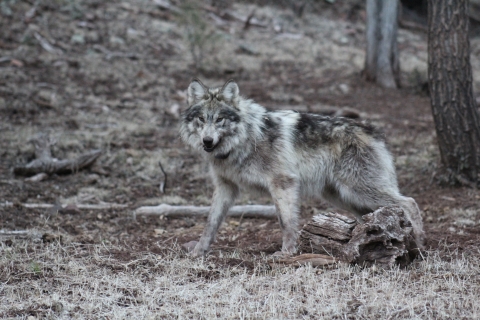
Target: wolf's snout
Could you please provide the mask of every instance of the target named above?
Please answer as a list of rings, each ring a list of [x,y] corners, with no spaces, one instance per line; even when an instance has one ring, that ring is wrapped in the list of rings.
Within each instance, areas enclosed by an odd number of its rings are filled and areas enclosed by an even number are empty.
[[[212,137],[208,136],[203,138],[204,150],[208,152],[209,152],[213,151],[214,147],[213,143],[214,141],[214,139]]]
[[[204,138],[203,137],[203,142],[206,147],[212,147],[213,145],[213,138],[208,136]]]

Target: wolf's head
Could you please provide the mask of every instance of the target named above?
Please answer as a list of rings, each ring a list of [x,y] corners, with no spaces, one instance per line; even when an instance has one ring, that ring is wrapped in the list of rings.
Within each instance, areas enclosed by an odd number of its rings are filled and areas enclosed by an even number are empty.
[[[181,137],[188,144],[197,149],[205,151],[212,154],[216,159],[224,159],[228,157],[230,153],[239,143],[238,135],[241,124],[241,113],[239,109],[240,96],[237,84],[232,80],[227,81],[221,88],[208,88],[204,85],[198,79],[194,79],[190,84],[187,91],[189,107],[182,113]]]

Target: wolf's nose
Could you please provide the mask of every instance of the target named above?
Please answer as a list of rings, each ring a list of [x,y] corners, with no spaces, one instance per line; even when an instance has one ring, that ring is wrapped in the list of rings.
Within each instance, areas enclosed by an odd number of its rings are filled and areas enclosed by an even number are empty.
[[[213,145],[213,138],[208,136],[203,138],[203,142],[206,147],[212,147]]]

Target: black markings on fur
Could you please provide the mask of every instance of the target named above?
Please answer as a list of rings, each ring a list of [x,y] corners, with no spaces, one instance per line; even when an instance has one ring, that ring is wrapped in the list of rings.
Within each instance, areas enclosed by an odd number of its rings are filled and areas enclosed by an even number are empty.
[[[202,106],[200,105],[194,105],[184,111],[183,117],[187,122],[191,122],[192,121],[196,118],[200,116],[202,113],[201,108],[202,110]]]
[[[285,229],[285,226],[282,219],[280,214],[278,214],[278,219],[280,226],[282,230]],[[277,210],[278,212],[278,209]]]
[[[351,207],[354,212],[363,216],[363,215],[368,214],[374,211],[369,208],[356,206],[357,205],[351,205]]]
[[[270,144],[274,143],[276,139],[280,137],[279,122],[279,121],[280,120],[270,117],[267,112],[267,115],[263,117],[263,120],[264,124],[261,129],[262,129],[263,134],[267,137]]]
[[[329,117],[305,113],[301,113],[295,128],[295,135],[297,144],[309,148],[315,148],[321,145],[337,141],[349,142],[355,144],[358,139],[358,133],[362,132],[366,135],[371,137],[376,140],[384,141],[384,136],[382,132],[372,125],[366,122],[359,122],[348,118],[340,117]]]
[[[364,132],[369,135],[378,140],[384,141],[385,139],[385,137],[384,132],[379,129],[371,124],[367,122],[362,122],[358,123],[358,126],[363,129]]]
[[[240,122],[241,119],[239,114],[235,111],[229,108],[224,108],[226,107],[222,108],[218,115],[220,118],[224,118],[236,123]]]
[[[291,188],[295,183],[295,179],[291,177],[285,176],[279,176],[275,178],[274,178],[272,182],[274,187],[280,189],[285,190]]]
[[[227,159],[230,154],[230,152],[229,152],[225,154],[223,154],[215,155],[215,158],[221,160]]]
[[[339,191],[335,185],[331,183],[326,183],[323,189],[323,191],[324,195],[328,198],[334,199],[338,199],[340,194]]]
[[[345,164],[349,167],[341,168],[340,170],[363,170],[369,167],[374,168],[378,167],[376,165],[375,153],[372,147],[367,145],[366,147],[365,145],[361,146],[356,144],[349,144],[342,152],[341,159],[341,163]],[[354,164],[355,168],[351,166]],[[357,173],[360,174],[360,171]]]
[[[295,136],[297,141],[296,141],[298,145],[304,145],[309,148],[313,148],[317,147],[321,144],[329,143],[332,139],[331,135],[332,127],[333,123],[330,123],[330,118],[322,116],[311,114],[301,113],[295,128],[296,132]]]

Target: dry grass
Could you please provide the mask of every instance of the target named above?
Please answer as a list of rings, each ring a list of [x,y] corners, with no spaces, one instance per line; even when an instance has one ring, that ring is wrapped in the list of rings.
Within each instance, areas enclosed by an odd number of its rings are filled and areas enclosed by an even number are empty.
[[[129,318],[146,319],[184,318],[193,319],[291,319],[348,318],[471,319],[480,317],[478,298],[480,292],[479,257],[461,255],[444,248],[442,254],[450,260],[442,259],[438,252],[428,252],[424,261],[417,261],[407,269],[382,270],[343,266],[330,270],[314,269],[310,267],[270,269],[264,258],[238,252],[227,254],[220,252],[205,259],[194,260],[187,257],[177,248],[158,247],[156,251],[165,253],[139,252],[132,254],[130,248],[107,245],[84,245],[76,243],[62,244],[58,243],[46,244],[29,240],[16,240],[11,247],[2,244],[0,262],[0,318],[46,317],[50,319],[93,318],[125,319]],[[250,269],[222,262],[249,260],[256,266]]]

